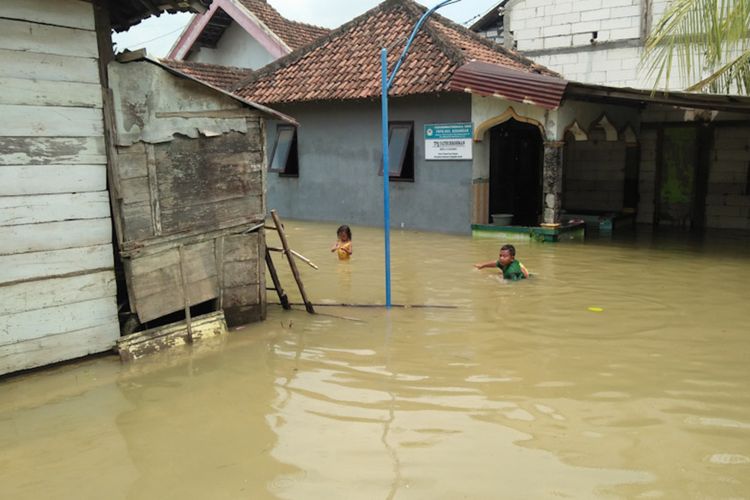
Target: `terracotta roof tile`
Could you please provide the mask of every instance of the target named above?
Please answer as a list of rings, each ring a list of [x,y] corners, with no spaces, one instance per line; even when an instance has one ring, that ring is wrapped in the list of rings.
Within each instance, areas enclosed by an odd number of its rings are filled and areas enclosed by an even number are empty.
[[[301,48],[311,43],[317,39],[329,33],[331,31],[325,28],[289,20],[280,15],[275,9],[264,0],[239,0],[239,2],[252,13],[272,31],[280,38],[293,50]]]
[[[259,70],[235,88],[235,93],[245,98],[264,103],[357,99],[379,97],[381,92],[380,50],[384,46],[389,48],[389,65],[392,70],[414,25],[425,9],[410,0],[387,0],[375,8],[346,24],[301,50],[295,52]],[[391,92],[395,96],[449,91],[449,83],[455,71],[466,62],[477,60],[527,72],[555,75],[555,73],[511,51],[501,47],[440,16],[433,16],[416,37],[411,49],[394,82]]]
[[[189,76],[224,90],[229,90],[242,80],[246,79],[254,72],[250,69],[186,61],[182,61],[167,59],[161,59],[161,62],[165,65]]]

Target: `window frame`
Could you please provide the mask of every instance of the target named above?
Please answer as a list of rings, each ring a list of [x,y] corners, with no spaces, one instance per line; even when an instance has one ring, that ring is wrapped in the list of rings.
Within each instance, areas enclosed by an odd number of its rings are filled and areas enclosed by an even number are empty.
[[[409,130],[409,135],[405,146],[401,152],[399,162],[398,175],[393,174],[397,171],[393,167],[393,155],[389,155],[389,181],[396,182],[415,182],[415,165],[416,161],[414,133],[415,129],[413,121],[389,121],[388,128],[389,126],[389,154],[391,149],[390,145],[394,130],[408,126]],[[379,166],[378,176],[383,176],[383,163],[381,155],[380,168]]]
[[[276,136],[268,165],[268,172],[275,172],[281,177],[299,177],[298,136],[296,126],[288,124],[277,124],[277,129]],[[273,167],[274,161],[278,150],[279,142],[283,132],[291,129],[292,137],[286,155],[283,167]]]

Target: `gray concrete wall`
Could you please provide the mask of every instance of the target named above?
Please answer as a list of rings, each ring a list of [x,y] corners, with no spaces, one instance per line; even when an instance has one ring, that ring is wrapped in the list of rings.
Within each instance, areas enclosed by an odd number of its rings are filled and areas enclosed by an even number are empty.
[[[563,207],[567,210],[621,211],[623,207],[623,200],[625,173],[626,144],[623,140],[607,141],[604,132],[600,129],[590,130],[588,140],[584,141],[567,140],[565,148],[564,184]]]
[[[383,225],[382,177],[378,175],[381,159],[380,101],[358,101],[353,102],[325,102],[273,106],[298,120],[299,177],[285,177],[269,172],[267,187],[268,209],[277,209],[283,217],[372,226]],[[467,94],[449,94],[440,96],[417,96],[391,99],[390,121],[414,121],[415,182],[390,182],[391,204],[391,226],[404,228],[456,233],[470,233],[472,161],[426,161],[424,150],[424,125],[430,123],[471,122],[471,97]],[[276,122],[267,123],[268,155],[272,154],[276,133]]]

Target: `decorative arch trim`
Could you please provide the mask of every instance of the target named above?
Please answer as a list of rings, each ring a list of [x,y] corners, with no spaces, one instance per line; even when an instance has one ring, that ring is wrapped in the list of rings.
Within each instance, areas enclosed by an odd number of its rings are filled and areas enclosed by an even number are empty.
[[[575,119],[571,124],[566,127],[563,134],[563,139],[567,133],[571,134],[575,141],[587,141],[589,137],[587,133],[579,124]]]
[[[489,119],[483,122],[477,126],[474,132],[474,142],[481,142],[485,133],[493,127],[503,123],[512,119],[523,123],[527,123],[538,127],[543,139],[545,136],[545,129],[541,122],[534,119],[519,115],[511,106],[507,110],[500,115]]]
[[[600,117],[593,121],[589,128],[589,132],[595,128],[599,128],[603,129],[605,133],[606,141],[610,142],[617,141],[619,137],[618,131],[606,114],[607,113],[603,113]]]

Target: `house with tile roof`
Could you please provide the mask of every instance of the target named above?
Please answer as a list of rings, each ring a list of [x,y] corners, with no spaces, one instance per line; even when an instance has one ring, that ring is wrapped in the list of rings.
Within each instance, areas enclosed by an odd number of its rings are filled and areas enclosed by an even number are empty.
[[[557,73],[435,14],[423,25],[390,90],[391,224],[397,227],[464,233],[489,224],[495,215],[523,227],[544,224],[557,229],[580,216],[612,214],[640,222],[687,227],[729,227],[750,229],[750,217],[744,204],[750,200],[738,183],[728,187],[719,181],[726,176],[739,176],[746,141],[728,144],[740,134],[750,106],[748,98],[677,93],[653,95],[647,91],[614,88],[565,80]],[[269,145],[268,206],[294,218],[376,225],[382,224],[381,84],[380,49],[388,46],[391,69],[425,8],[411,0],[389,0],[303,48],[256,71],[232,91],[242,97],[270,105],[298,120],[298,127],[268,122]],[[674,166],[671,158],[691,158],[702,164]],[[677,130],[690,115],[690,136]],[[735,152],[728,156],[718,152],[719,144]],[[705,133],[712,141],[699,140]]]
[[[168,59],[257,69],[306,45],[327,34],[328,29],[286,19],[265,0],[214,0],[209,10],[194,17],[177,40],[169,54]]]

